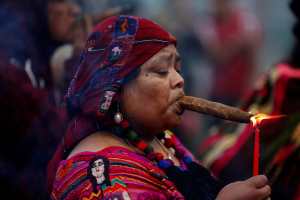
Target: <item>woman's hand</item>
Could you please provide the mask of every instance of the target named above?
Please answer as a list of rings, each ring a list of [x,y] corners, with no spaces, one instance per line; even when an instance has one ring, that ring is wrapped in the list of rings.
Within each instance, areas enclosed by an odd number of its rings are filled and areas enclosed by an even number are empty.
[[[269,185],[267,185],[268,181],[267,177],[263,175],[259,175],[250,178],[244,181],[240,181],[234,182],[225,186],[219,193],[216,199],[219,200],[263,200],[268,198],[268,197],[271,193],[271,189]]]

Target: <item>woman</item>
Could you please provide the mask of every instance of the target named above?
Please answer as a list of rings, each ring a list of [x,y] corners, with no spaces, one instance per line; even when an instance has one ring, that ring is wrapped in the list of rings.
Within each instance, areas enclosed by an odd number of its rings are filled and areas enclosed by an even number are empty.
[[[220,185],[208,172],[196,162],[191,154],[185,149],[171,132],[167,130],[176,126],[180,123],[182,110],[177,101],[184,95],[183,87],[184,81],[180,74],[180,58],[176,49],[176,41],[174,37],[152,21],[138,17],[126,16],[121,16],[110,18],[97,25],[88,40],[77,72],[71,83],[66,97],[69,110],[73,117],[63,141],[49,166],[49,187],[52,199],[216,199],[264,199],[271,193],[265,176],[253,177],[245,181],[233,183],[221,189]]]

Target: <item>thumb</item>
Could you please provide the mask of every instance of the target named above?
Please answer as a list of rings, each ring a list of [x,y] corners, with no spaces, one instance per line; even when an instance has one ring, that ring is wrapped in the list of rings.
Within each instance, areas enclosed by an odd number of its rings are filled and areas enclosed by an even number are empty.
[[[246,182],[252,185],[256,188],[260,188],[265,186],[266,184],[267,186],[268,181],[267,177],[264,175],[256,175],[258,176],[254,176],[246,180]]]
[[[257,189],[258,196],[262,197],[261,198],[261,199],[265,199],[271,195],[271,187],[269,185],[265,185],[264,187]]]

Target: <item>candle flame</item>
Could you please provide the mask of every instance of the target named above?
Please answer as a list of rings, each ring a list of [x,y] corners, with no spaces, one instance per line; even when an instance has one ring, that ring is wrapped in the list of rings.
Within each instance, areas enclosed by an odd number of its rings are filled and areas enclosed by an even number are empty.
[[[261,113],[259,113],[255,115],[250,118],[251,123],[252,121],[253,126],[257,126],[260,125],[261,122],[266,119],[272,119],[285,117],[285,115],[269,115]]]

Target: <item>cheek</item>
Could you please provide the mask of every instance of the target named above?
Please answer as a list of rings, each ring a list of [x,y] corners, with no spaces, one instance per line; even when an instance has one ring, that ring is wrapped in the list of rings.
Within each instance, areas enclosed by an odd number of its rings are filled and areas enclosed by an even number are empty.
[[[125,113],[133,120],[137,122],[141,123],[145,126],[150,124],[159,126],[162,121],[162,117],[164,116],[168,109],[169,104],[170,92],[167,83],[160,81],[151,81],[143,80],[142,82],[138,81],[131,87],[129,87],[123,96],[123,101],[125,109]]]
[[[138,92],[142,95],[139,95],[140,100],[139,98],[140,107],[146,112],[143,112],[148,114],[150,118],[150,114],[155,115],[152,117],[159,117],[164,114],[167,110],[169,105],[170,91],[165,82],[160,82],[158,81],[154,83],[149,83],[149,85],[145,84],[145,87],[140,88]]]
[[[149,100],[149,104],[152,104],[154,109],[158,112],[162,114],[162,113],[166,112],[167,108],[168,108],[170,95],[168,87],[165,86],[165,83],[161,83],[163,84],[158,84],[149,89],[148,100]]]
[[[99,167],[100,172],[103,173],[104,171],[105,170],[103,165]]]

